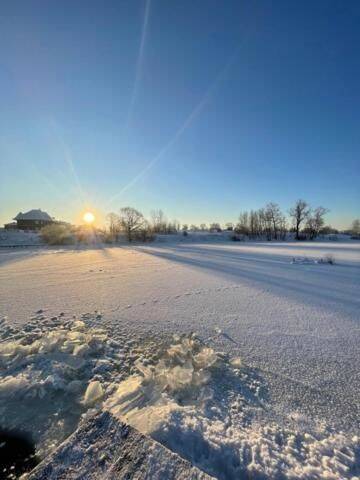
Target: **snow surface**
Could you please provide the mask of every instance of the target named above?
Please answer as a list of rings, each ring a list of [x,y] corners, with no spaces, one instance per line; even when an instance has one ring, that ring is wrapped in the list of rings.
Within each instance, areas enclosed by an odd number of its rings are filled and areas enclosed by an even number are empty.
[[[267,243],[172,243],[145,246],[75,249],[32,249],[0,251],[0,313],[8,317],[2,338],[9,350],[14,335],[23,345],[30,317],[33,331],[46,340],[50,330],[74,329],[72,322],[83,320],[88,336],[93,328],[104,328],[106,350],[86,351],[86,342],[68,354],[86,362],[80,377],[81,387],[58,413],[66,421],[66,409],[75,402],[78,418],[89,408],[117,409],[117,413],[208,473],[218,478],[319,478],[356,478],[360,471],[359,420],[359,370],[360,244],[355,242]],[[169,351],[177,350],[195,329],[202,343],[175,360],[169,360]],[[48,371],[37,362],[30,364],[37,374],[28,376],[27,381],[44,382],[54,368],[54,357],[49,357]],[[0,390],[12,376],[21,382],[27,370],[14,369],[6,358],[7,378],[1,379]],[[198,374],[195,358],[201,351],[204,359],[200,380],[194,384],[194,374]],[[139,420],[150,413],[156,420],[144,428]],[[335,264],[317,262],[330,255],[335,259]],[[127,395],[130,391],[138,401],[134,404]],[[21,386],[8,384],[4,387],[21,390]],[[29,353],[18,347],[23,360]],[[293,258],[307,258],[307,262],[293,262]],[[3,412],[8,413],[6,402],[2,402]],[[173,338],[174,333],[187,336]],[[75,373],[70,382],[79,378]]]
[[[102,479],[121,480],[125,479],[142,480],[212,480],[209,476],[199,470],[158,443],[142,435],[128,425],[120,422],[108,413],[98,413],[80,424],[79,429],[48,458],[32,472],[28,480],[73,480],[78,479],[97,480]]]
[[[41,245],[42,241],[39,233],[31,231],[15,230],[8,230],[0,228],[0,247],[11,247],[32,246]]]

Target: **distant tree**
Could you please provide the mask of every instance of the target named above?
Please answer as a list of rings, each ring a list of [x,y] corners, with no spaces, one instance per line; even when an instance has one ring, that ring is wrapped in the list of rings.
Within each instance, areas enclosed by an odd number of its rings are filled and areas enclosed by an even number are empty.
[[[174,230],[175,233],[180,231],[181,227],[180,222],[178,220],[174,219],[172,223]]]
[[[236,226],[236,232],[241,234],[244,235],[249,235],[250,231],[249,226],[249,217],[248,212],[245,211],[240,213],[238,222]]]
[[[120,222],[120,216],[115,213],[112,212],[107,215],[107,220],[109,227],[109,232],[111,237],[116,238],[119,232],[121,227]]]
[[[207,229],[207,225],[205,223],[201,223],[203,224],[200,224],[200,230],[202,231],[206,231]]]
[[[226,230],[229,231],[233,231],[234,228],[234,224],[231,222],[227,222],[225,225]]]
[[[249,226],[250,236],[253,238],[260,235],[260,231],[259,218],[258,212],[252,210],[250,211],[249,220]]]
[[[323,235],[336,234],[340,232],[338,230],[334,228],[329,225],[326,225],[322,227],[319,232],[320,235]]]
[[[287,231],[288,231],[287,227],[287,223],[286,219],[284,215],[282,215],[279,221],[279,233],[281,240],[286,240]]]
[[[311,240],[312,240],[318,236],[321,229],[325,225],[324,217],[328,211],[325,207],[318,207],[311,211],[307,218],[306,231],[309,235]]]
[[[152,230],[156,233],[167,233],[167,221],[163,211],[160,209],[158,210],[153,210],[151,213],[152,226]]]
[[[182,229],[183,232],[187,232],[188,230],[188,224],[183,224]]]
[[[299,237],[300,229],[301,225],[307,218],[309,216],[310,210],[309,206],[306,201],[300,199],[294,204],[296,205],[289,210],[290,217],[292,217],[296,235],[295,237],[298,241]]]
[[[257,212],[259,228],[259,235],[262,236],[266,233],[267,223],[267,221],[264,208],[262,208],[257,211]]]
[[[273,235],[273,239],[278,239],[279,234],[281,229],[281,227],[284,221],[284,217],[281,212],[279,205],[275,203],[271,202],[266,205],[265,211],[266,223],[267,221],[268,237],[270,240]]]
[[[143,216],[143,214],[137,210],[131,207],[125,207],[120,210],[120,224],[126,235],[129,242],[131,242],[134,238],[135,233],[145,228],[147,223]]]
[[[359,238],[360,236],[360,219],[355,219],[352,224],[351,233],[352,236],[356,238]]]
[[[209,229],[210,232],[220,232],[222,231],[221,227],[219,223],[211,223]]]
[[[197,227],[195,224],[191,224],[190,227],[190,231],[196,232],[199,231],[198,225]]]

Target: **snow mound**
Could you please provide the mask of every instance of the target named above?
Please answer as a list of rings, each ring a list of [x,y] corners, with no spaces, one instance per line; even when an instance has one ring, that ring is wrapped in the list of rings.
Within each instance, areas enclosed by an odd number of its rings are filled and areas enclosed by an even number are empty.
[[[273,411],[268,396],[267,386],[260,373],[249,367],[238,357],[232,358],[206,345],[193,334],[174,337],[172,341],[161,342],[119,334],[116,342],[100,327],[101,315],[85,314],[80,319],[59,317],[46,319],[44,312],[40,311],[20,332],[4,321],[0,323],[0,427],[9,430],[21,430],[33,436],[37,456],[43,458],[52,451],[71,433],[77,429],[80,419],[90,417],[97,410],[107,411],[151,437],[207,473],[221,480],[244,478],[279,479],[353,479],[360,474],[360,442],[357,436],[349,436],[324,424],[311,422],[293,412],[287,419]]]
[[[0,229],[0,246],[10,246],[8,247],[16,246],[41,245],[42,241],[38,232],[17,230],[10,230]]]
[[[20,332],[16,332],[3,321],[1,327],[3,340],[0,345],[0,427],[8,430],[23,431],[31,436],[36,446],[36,454],[42,458],[72,432],[76,427],[81,416],[91,404],[91,407],[102,399],[103,388],[95,374],[99,361],[109,360],[115,370],[117,359],[105,331],[99,328],[90,328],[82,321],[74,319],[64,322],[53,319],[41,328],[37,321],[31,322]],[[42,316],[39,312],[38,319]]]
[[[190,336],[175,337],[176,342],[170,346],[156,365],[147,366],[137,361],[136,366],[140,374],[131,376],[120,384],[114,394],[104,403],[104,408],[132,425],[145,434],[151,434],[167,422],[170,414],[178,409],[182,405],[190,401],[201,402],[205,397],[206,391],[203,387],[209,382],[211,375],[211,368],[218,362],[218,357],[214,350],[203,345],[192,333]]]
[[[269,422],[267,414],[270,407],[266,400],[266,392],[260,378],[237,357],[231,359],[202,344],[194,335],[176,338],[174,343],[166,350],[164,355],[152,368],[137,362],[138,374],[134,374],[119,384],[115,391],[103,404],[103,409],[109,411],[119,419],[128,423],[143,433],[147,434],[215,478],[226,480],[242,478],[281,479],[328,479],[351,478],[359,473],[360,444],[358,436],[350,438],[341,432],[333,431],[324,424],[309,426],[293,412],[291,429],[285,423]]]
[[[293,257],[292,261],[290,262],[293,264],[331,264],[331,265],[335,264],[335,259],[333,255],[331,254],[325,254],[324,256],[317,259],[310,258],[306,257]]]

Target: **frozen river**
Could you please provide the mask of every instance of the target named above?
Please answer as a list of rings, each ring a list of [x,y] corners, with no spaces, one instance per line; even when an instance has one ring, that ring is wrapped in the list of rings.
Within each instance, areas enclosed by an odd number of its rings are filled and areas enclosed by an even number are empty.
[[[24,326],[39,309],[47,319],[63,313],[65,317],[97,311],[101,313],[101,323],[113,339],[124,332],[144,338],[151,333],[152,337],[197,332],[202,340],[216,350],[240,358],[249,371],[254,372],[262,390],[262,402],[250,408],[261,411],[259,423],[273,422],[281,428],[288,428],[288,422],[297,422],[296,431],[317,430],[319,422],[334,433],[343,431],[347,439],[347,447],[359,452],[355,435],[359,433],[360,351],[360,244],[350,242],[312,243],[209,243],[155,244],[143,246],[76,249],[4,249],[0,251],[0,314],[7,317],[10,325]],[[196,460],[188,450],[181,450],[159,434],[158,439],[212,474],[217,474],[216,466],[209,466],[209,460]],[[335,260],[335,264],[315,263],[329,255]],[[201,430],[205,439],[213,441],[211,433]],[[234,450],[242,442],[233,438]],[[233,478],[232,469],[226,478]],[[275,456],[275,463],[281,461]]]

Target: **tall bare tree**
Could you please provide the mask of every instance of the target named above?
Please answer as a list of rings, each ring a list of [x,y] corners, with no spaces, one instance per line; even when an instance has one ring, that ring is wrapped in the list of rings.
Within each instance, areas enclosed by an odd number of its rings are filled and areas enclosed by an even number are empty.
[[[300,228],[302,223],[308,218],[310,211],[309,205],[308,205],[306,201],[299,199],[295,204],[295,206],[290,209],[289,212],[290,217],[292,217],[294,226],[295,227],[296,237],[297,241],[299,238]]]
[[[112,212],[107,215],[107,220],[109,227],[109,232],[111,237],[116,238],[120,230],[121,225],[120,224],[120,216],[115,213]]]
[[[355,219],[352,224],[351,233],[354,238],[360,237],[360,219]]]
[[[311,212],[308,216],[307,218],[306,229],[310,235],[310,239],[312,240],[318,236],[321,229],[324,225],[325,224],[324,217],[326,213],[328,213],[329,210],[323,207],[318,207],[312,211]]]
[[[250,231],[249,228],[249,216],[247,211],[246,211],[239,213],[239,218],[238,222],[236,226],[236,231],[241,234],[244,235],[248,235]]]
[[[267,222],[268,231],[270,231],[270,240],[273,234],[274,240],[278,238],[281,226],[283,220],[283,216],[281,212],[278,204],[271,202],[266,205],[265,214]]]
[[[120,222],[121,226],[125,233],[130,243],[133,239],[135,233],[143,229],[146,225],[146,221],[142,213],[135,209],[131,207],[125,207],[120,210]]]
[[[163,211],[160,209],[158,210],[153,210],[151,213],[151,218],[153,231],[156,233],[166,233],[167,227],[167,220],[165,216]]]

